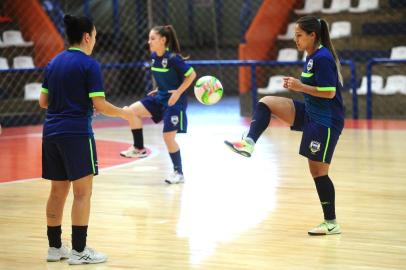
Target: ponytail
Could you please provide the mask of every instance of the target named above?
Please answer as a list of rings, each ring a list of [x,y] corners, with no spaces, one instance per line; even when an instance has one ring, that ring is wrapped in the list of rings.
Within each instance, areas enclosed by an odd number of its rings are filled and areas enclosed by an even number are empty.
[[[320,43],[324,46],[329,49],[333,56],[334,57],[337,68],[338,77],[340,82],[342,86],[343,84],[343,78],[341,72],[341,64],[338,57],[336,52],[334,46],[331,41],[328,27],[327,22],[323,19],[319,19],[320,27]]]
[[[302,30],[309,34],[313,32],[316,34],[316,42],[318,42],[329,50],[333,56],[335,60],[339,82],[343,85],[343,78],[341,72],[341,64],[338,57],[334,47],[331,41],[327,22],[323,19],[318,19],[313,16],[305,16],[300,18],[297,22]]]
[[[156,26],[151,29],[152,30],[156,32],[161,36],[166,38],[166,42],[165,46],[171,51],[177,54],[181,55],[181,51],[180,46],[175,29],[172,25],[167,25],[163,26]],[[185,59],[189,57],[185,57],[181,56]]]

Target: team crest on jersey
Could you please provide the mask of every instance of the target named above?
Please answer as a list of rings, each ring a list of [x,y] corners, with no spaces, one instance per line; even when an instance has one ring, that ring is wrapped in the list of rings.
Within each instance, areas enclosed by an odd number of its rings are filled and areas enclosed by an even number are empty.
[[[152,59],[151,62],[152,67],[153,66],[155,62],[155,59]]]
[[[316,154],[319,150],[320,152],[321,143],[316,141],[311,141],[309,147],[310,150],[312,154]]]
[[[308,62],[307,67],[307,71],[310,71],[312,69],[313,65],[313,59],[310,59]]]
[[[175,126],[179,123],[179,119],[177,115],[173,115],[172,117],[171,115],[171,123]]]
[[[167,58],[163,58],[162,63],[163,68],[166,68],[168,63],[168,59]]]

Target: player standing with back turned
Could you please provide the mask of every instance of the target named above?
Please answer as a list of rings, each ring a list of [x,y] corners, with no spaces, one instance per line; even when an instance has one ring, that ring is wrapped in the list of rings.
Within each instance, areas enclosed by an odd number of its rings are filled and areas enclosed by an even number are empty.
[[[57,261],[68,258],[68,264],[86,264],[101,263],[107,261],[107,256],[88,247],[86,243],[90,212],[93,176],[98,174],[97,153],[91,123],[93,112],[93,106],[99,112],[105,115],[128,119],[131,114],[129,110],[119,108],[106,101],[103,87],[102,76],[99,63],[91,57],[96,40],[96,29],[92,21],[88,18],[65,15],[64,20],[67,35],[70,47],[51,60],[47,66],[39,100],[40,107],[47,109],[43,130],[42,155],[42,178],[51,180],[52,185],[46,208],[47,224],[47,233],[49,244],[47,261]],[[72,186],[74,196],[71,213],[72,227],[72,249],[71,253],[61,242],[61,226],[65,202],[71,186]]]

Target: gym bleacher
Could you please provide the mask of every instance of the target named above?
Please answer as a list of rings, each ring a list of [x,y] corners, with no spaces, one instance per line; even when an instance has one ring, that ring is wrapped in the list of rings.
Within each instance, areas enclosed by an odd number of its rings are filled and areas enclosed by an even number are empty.
[[[406,25],[405,21],[406,11],[406,1],[381,0],[377,1],[361,0],[357,1],[327,0],[322,1],[306,0],[300,7],[293,11],[286,28],[282,30],[276,42],[277,49],[282,52],[288,48],[296,48],[293,39],[292,25],[299,17],[310,14],[323,18],[329,23],[331,38],[340,59],[349,59],[355,62],[356,66],[359,108],[360,118],[365,118],[366,95],[366,85],[362,86],[360,82],[366,83],[366,68],[368,61],[374,58],[406,59]],[[379,109],[390,104],[394,107],[403,108],[406,103],[406,84],[400,85],[406,75],[406,65],[401,64],[374,65],[373,74],[382,78],[382,86],[378,85],[380,89],[372,88],[373,96],[373,105],[376,118],[405,118],[406,111],[400,109],[395,112],[391,111],[386,114],[386,110]],[[300,66],[296,68],[279,66],[267,68],[265,73],[270,75],[264,78],[259,84],[258,94],[273,94],[302,99],[301,94],[284,91],[269,84],[272,81],[270,77],[284,75],[297,77],[301,70]],[[349,68],[343,65],[342,72],[345,79],[343,96],[346,107],[346,116],[351,118],[352,94],[350,81],[351,77]],[[278,54],[270,57],[279,61],[295,61],[303,59],[303,55],[290,55],[291,57],[280,58]],[[396,56],[392,53],[395,49],[399,51]]]

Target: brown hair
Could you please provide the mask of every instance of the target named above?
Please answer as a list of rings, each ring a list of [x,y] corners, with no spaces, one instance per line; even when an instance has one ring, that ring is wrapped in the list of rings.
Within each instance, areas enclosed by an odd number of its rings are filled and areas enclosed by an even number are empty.
[[[166,38],[166,42],[165,46],[170,49],[169,50],[179,54],[181,53],[180,48],[179,42],[174,27],[171,25],[167,25],[163,26],[156,26],[151,29],[151,30],[156,32],[161,36]]]
[[[327,22],[323,19],[318,19],[313,16],[306,16],[299,18],[296,22],[302,30],[309,34],[313,32],[316,34],[316,42],[318,42],[322,45],[329,49],[333,56],[337,67],[338,78],[342,86],[343,84],[343,78],[341,72],[341,64],[338,57],[334,47],[331,41]]]

